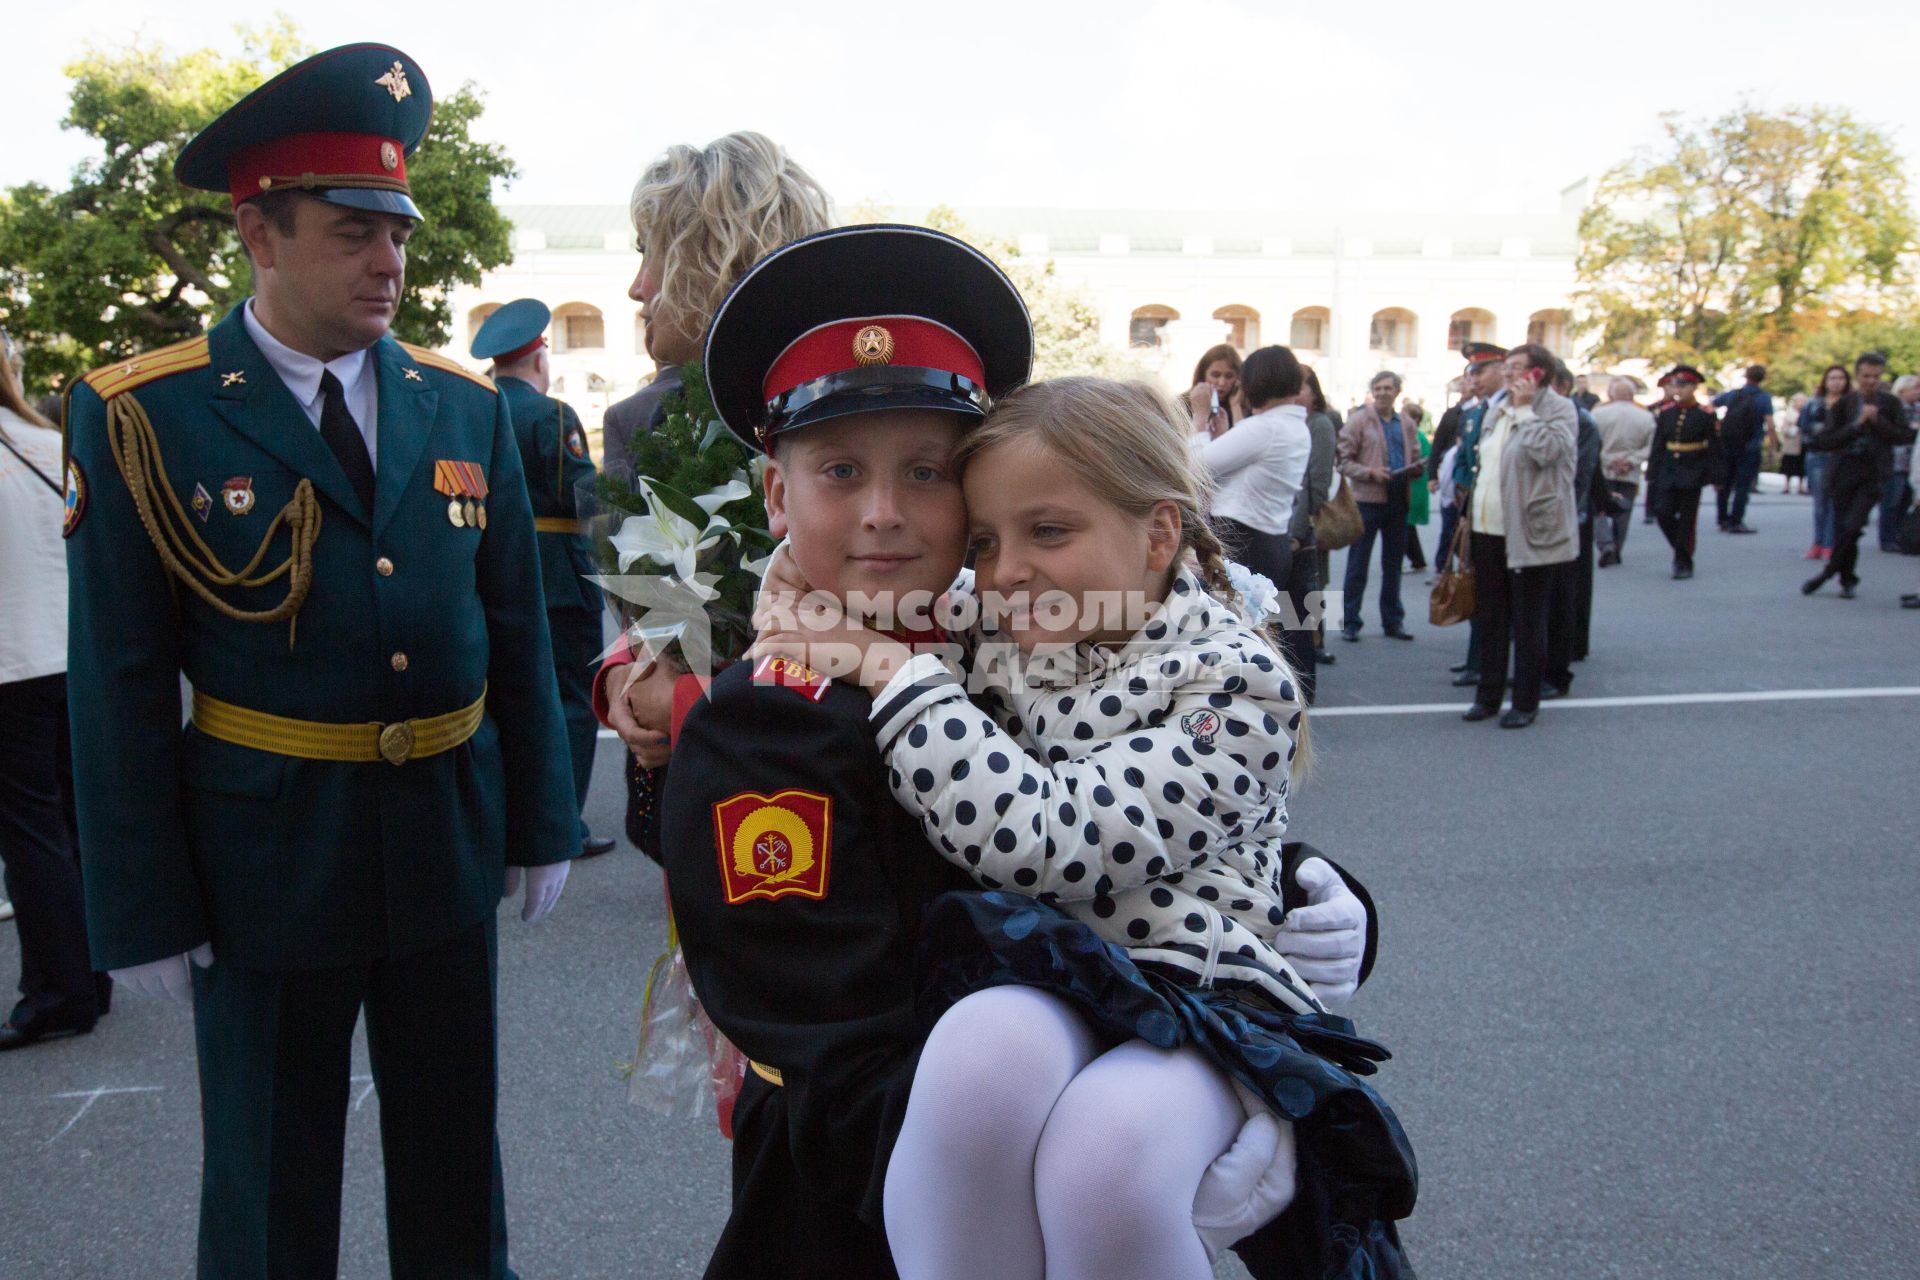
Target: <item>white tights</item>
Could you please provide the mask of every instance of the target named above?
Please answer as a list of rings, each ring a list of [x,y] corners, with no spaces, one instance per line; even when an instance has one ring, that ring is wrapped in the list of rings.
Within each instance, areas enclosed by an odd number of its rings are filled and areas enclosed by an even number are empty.
[[[885,1216],[889,1243],[902,1280],[1207,1280],[1213,1272],[1192,1220],[1196,1188],[1209,1165],[1232,1144],[1247,1116],[1225,1076],[1190,1047],[1167,1052],[1135,1039],[1101,1055],[1080,1017],[1062,1000],[1031,988],[991,988],[963,999],[942,1017],[925,1045],[885,1184]]]

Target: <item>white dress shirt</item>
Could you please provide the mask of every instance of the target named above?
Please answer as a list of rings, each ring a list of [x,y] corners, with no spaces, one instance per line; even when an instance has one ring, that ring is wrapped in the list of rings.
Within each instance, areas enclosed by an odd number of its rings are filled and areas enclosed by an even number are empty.
[[[1294,503],[1303,486],[1311,449],[1311,435],[1304,406],[1287,403],[1249,416],[1215,439],[1199,433],[1191,437],[1191,451],[1210,473],[1215,484],[1212,515],[1231,518],[1264,533],[1286,535],[1289,529]]]
[[[324,403],[320,385],[323,371],[331,371],[342,386],[345,402],[365,441],[369,456],[377,471],[377,414],[378,390],[369,349],[364,349],[324,362],[286,346],[267,331],[254,314],[253,299],[249,298],[242,313],[249,334],[314,426],[318,428]]]
[[[1482,432],[1479,445],[1478,476],[1470,500],[1473,532],[1491,536],[1506,536],[1500,489],[1502,455],[1514,426],[1535,416],[1531,405],[1516,407],[1510,399],[1501,399],[1488,410],[1489,419]]]

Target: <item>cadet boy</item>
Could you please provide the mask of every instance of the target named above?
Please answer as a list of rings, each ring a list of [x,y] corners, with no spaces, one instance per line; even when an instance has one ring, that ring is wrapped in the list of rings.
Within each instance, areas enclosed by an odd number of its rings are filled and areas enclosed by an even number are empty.
[[[587,577],[596,573],[591,542],[576,509],[577,486],[592,483],[597,474],[579,418],[568,405],[546,394],[552,382],[546,333],[552,312],[535,298],[506,303],[485,320],[469,349],[475,358],[492,361],[492,375],[507,401],[531,500],[539,549],[548,625],[568,736],[577,807],[583,811],[591,779],[598,727],[591,704],[590,679],[602,647],[600,593]],[[582,856],[597,856],[613,849],[613,839],[592,836],[582,813],[580,825]]]
[[[1705,379],[1694,367],[1682,363],[1662,377],[1657,384],[1667,392],[1668,399],[1655,413],[1655,432],[1650,447],[1649,505],[1673,551],[1672,577],[1677,580],[1691,579],[1694,572],[1698,510],[1703,487],[1716,470],[1719,446],[1715,415],[1697,402],[1696,389]]]
[[[705,688],[691,675],[675,685],[674,748],[663,797],[662,849],[675,919],[695,988],[713,1021],[752,1061],[734,1112],[733,1210],[705,1274],[713,1280],[892,1277],[882,1221],[882,1185],[925,1033],[914,1010],[914,956],[923,908],[940,892],[973,886],[929,846],[917,823],[893,799],[869,720],[873,701],[857,687],[769,661],[730,665]],[[967,524],[963,496],[945,460],[966,425],[1029,372],[1032,335],[1018,292],[989,260],[962,242],[919,228],[873,225],[833,230],[792,243],[757,263],[722,304],[708,334],[705,366],[718,415],[746,443],[769,454],[765,483],[769,522],[810,584],[839,598],[944,592],[960,569]]]
[[[66,526],[71,587],[70,697],[90,934],[95,962],[139,990],[193,999],[205,1142],[199,1240],[201,1276],[335,1276],[351,1037],[363,1008],[381,1119],[393,1275],[480,1277],[505,1275],[505,1228],[495,1127],[494,914],[524,869],[528,920],[551,907],[579,841],[530,512],[504,399],[491,384],[388,334],[402,285],[406,241],[419,221],[405,165],[427,128],[432,94],[418,64],[386,45],[359,44],[320,53],[268,81],[193,139],[175,166],[185,186],[228,192],[255,275],[255,294],[203,337],[95,371],[70,398]],[[181,674],[192,684],[192,724],[181,730]]]

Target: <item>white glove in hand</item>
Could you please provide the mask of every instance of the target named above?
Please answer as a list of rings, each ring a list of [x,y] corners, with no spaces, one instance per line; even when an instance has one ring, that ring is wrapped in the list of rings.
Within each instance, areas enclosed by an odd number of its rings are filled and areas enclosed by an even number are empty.
[[[1336,870],[1322,858],[1308,858],[1299,864],[1294,878],[1308,895],[1308,905],[1289,911],[1273,941],[1276,949],[1285,957],[1329,1010],[1343,1013],[1357,989],[1366,942],[1367,909]]]
[[[562,862],[524,868],[512,866],[506,868],[502,899],[512,897],[518,890],[524,869],[526,883],[526,892],[521,917],[526,923],[534,923],[546,916],[558,901],[567,878],[570,863]]]
[[[1193,1212],[1194,1226],[1211,1262],[1237,1242],[1280,1215],[1292,1203],[1296,1190],[1296,1162],[1294,1126],[1255,1102],[1258,1110],[1247,1119],[1233,1145],[1206,1169],[1196,1193]],[[1241,1089],[1243,1103],[1251,1096]]]
[[[189,962],[202,969],[212,965],[214,958],[210,944],[203,943],[192,951],[139,965],[110,971],[113,981],[142,995],[169,999],[177,1003],[192,1006],[192,992]]]

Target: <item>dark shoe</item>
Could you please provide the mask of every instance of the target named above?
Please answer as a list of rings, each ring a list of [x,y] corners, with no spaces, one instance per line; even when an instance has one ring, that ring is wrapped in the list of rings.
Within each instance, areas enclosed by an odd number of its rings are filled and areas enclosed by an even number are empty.
[[[1358,642],[1360,639],[1360,629],[1357,627],[1343,627],[1341,634],[1342,639],[1347,642]]]
[[[1908,609],[1920,609],[1920,594],[1910,594],[1901,596],[1900,603],[1900,607]]]
[[[1675,580],[1685,580],[1690,579],[1694,574],[1694,569],[1690,566],[1675,565],[1672,572],[1672,578]]]
[[[1843,582],[1839,591],[1839,598],[1849,600],[1856,598],[1856,584],[1852,583]]]
[[[1823,572],[1803,582],[1800,589],[1803,595],[1811,595],[1818,591],[1823,584],[1828,580],[1829,574]]]
[[[1497,707],[1491,708],[1476,702],[1461,717],[1464,722],[1476,722],[1492,718],[1499,714]]]
[[[1385,635],[1391,638],[1410,641],[1415,638],[1403,628],[1393,628],[1385,630]]]
[[[612,851],[616,844],[614,839],[606,837],[588,836],[583,840],[580,853],[581,858],[590,858],[600,856]]]
[[[1470,669],[1469,663],[1463,662],[1449,666],[1448,671],[1453,674],[1464,672]]]
[[[1613,552],[1609,551],[1601,554],[1597,561],[1597,567],[1602,568],[1611,567],[1619,563],[1619,557]]]
[[[1516,729],[1528,727],[1535,721],[1536,712],[1510,709],[1500,718],[1500,727],[1504,729]]]
[[[1336,656],[1324,648],[1315,650],[1315,662],[1320,665],[1333,665],[1337,663]]]
[[[27,1047],[43,1040],[88,1034],[94,1029],[94,1019],[90,1018],[83,1022],[61,1021],[50,1018],[37,1018],[19,1023],[10,1020],[0,1025],[0,1052]]]
[[[1480,681],[1480,673],[1468,670],[1463,672],[1454,678],[1452,682],[1454,687],[1468,687],[1477,686]]]
[[[1747,526],[1743,523],[1731,524],[1726,528],[1726,532],[1733,534],[1754,534],[1758,531]]]
[[[1549,683],[1543,685],[1540,697],[1543,701],[1563,698],[1568,696],[1569,689],[1554,685]]]

